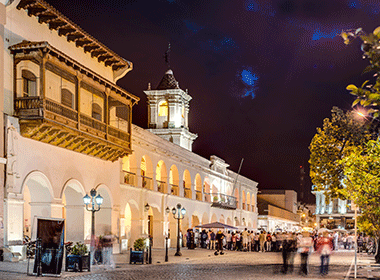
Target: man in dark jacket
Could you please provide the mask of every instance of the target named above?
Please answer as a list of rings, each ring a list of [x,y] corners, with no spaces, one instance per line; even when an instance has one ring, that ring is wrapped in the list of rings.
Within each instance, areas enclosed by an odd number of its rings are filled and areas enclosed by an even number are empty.
[[[222,256],[224,254],[223,251],[223,240],[225,236],[223,232],[220,230],[219,230],[216,235],[217,246],[217,250],[215,254],[217,255],[219,252]]]

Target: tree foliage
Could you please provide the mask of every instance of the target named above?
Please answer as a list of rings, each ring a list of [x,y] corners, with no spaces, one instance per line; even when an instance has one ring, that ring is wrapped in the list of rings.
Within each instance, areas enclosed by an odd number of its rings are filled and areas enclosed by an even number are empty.
[[[325,190],[325,195],[329,198],[344,198],[345,192],[341,192],[345,186],[341,183],[344,178],[344,167],[341,160],[350,153],[353,147],[359,146],[364,146],[367,141],[371,139],[371,135],[368,130],[364,120],[357,117],[354,112],[344,112],[335,106],[332,110],[332,115],[331,119],[326,118],[323,123],[323,128],[317,128],[317,132],[313,138],[309,147],[310,153],[310,175],[312,182],[316,187],[316,190]]]
[[[357,96],[352,105],[353,106],[359,104],[369,109],[367,113],[378,119],[380,115],[380,79],[379,75],[380,69],[380,26],[371,33],[367,34],[360,28],[343,32],[341,34],[345,44],[349,44],[356,38],[360,38],[362,42],[361,48],[363,52],[363,58],[369,60],[369,65],[364,69],[363,73],[374,72],[374,79],[373,83],[368,80],[364,82],[360,87],[352,84],[348,85],[346,89],[349,90],[352,95]]]
[[[346,196],[353,200],[360,209],[361,211],[360,225],[362,229],[379,237],[380,237],[380,142],[378,141],[370,140],[365,146],[353,148],[348,156],[342,159],[341,163],[344,167],[344,183],[346,187],[344,190]]]

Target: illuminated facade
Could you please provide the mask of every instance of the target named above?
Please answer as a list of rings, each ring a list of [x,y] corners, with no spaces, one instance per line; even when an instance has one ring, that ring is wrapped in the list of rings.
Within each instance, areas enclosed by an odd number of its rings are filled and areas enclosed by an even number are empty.
[[[155,90],[149,89],[145,91],[149,100],[149,129],[145,130],[132,124],[132,107],[138,102],[138,98],[115,84],[132,68],[132,63],[120,57],[95,39],[42,0],[15,0],[4,4],[0,10],[6,17],[4,33],[4,62],[0,85],[4,95],[6,168],[4,208],[4,243],[14,251],[21,250],[23,235],[32,235],[35,231],[35,216],[65,218],[65,238],[69,241],[82,241],[89,238],[91,227],[91,213],[85,210],[82,197],[94,187],[103,196],[104,201],[100,211],[96,213],[95,227],[97,235],[114,234],[119,238],[114,247],[114,253],[127,249],[137,237],[153,235],[155,247],[164,247],[164,236],[169,232],[173,245],[176,238],[176,222],[167,210],[180,203],[188,210],[181,226],[183,233],[188,228],[205,223],[218,221],[232,225],[253,228],[257,228],[257,183],[228,169],[229,165],[216,155],[207,160],[191,152],[191,146],[197,136],[188,130],[188,119],[190,95],[176,84],[174,89],[162,82]],[[172,72],[167,72],[163,80],[174,77]]]
[[[323,191],[315,191],[313,185],[313,189],[312,193],[316,196],[316,206],[315,213],[317,226],[318,228],[325,227],[329,229],[354,229],[354,209],[352,204],[350,200],[332,199],[327,204],[326,197]]]

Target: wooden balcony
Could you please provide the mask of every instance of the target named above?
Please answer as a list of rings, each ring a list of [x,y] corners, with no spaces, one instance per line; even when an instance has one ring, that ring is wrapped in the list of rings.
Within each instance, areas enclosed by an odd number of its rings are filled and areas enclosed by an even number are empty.
[[[131,153],[131,137],[129,133],[118,129],[63,105],[55,101],[38,97],[20,97],[15,99],[15,112],[20,120],[20,128],[22,136],[68,149],[105,160],[114,161]]]

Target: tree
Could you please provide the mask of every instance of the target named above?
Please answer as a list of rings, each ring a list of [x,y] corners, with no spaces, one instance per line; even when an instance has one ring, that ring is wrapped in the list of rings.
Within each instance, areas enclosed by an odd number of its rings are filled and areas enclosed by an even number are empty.
[[[350,155],[342,159],[341,163],[344,167],[344,174],[345,176],[343,182],[346,187],[344,190],[346,197],[350,198],[357,205],[361,211],[361,216],[359,222],[359,227],[367,233],[376,236],[379,241],[380,235],[380,144],[379,140],[375,141],[371,140],[364,147],[356,147],[352,149]],[[380,256],[379,251],[376,255],[376,261],[380,263]]]
[[[367,141],[371,139],[372,136],[368,129],[364,120],[357,117],[354,112],[349,111],[345,113],[337,107],[333,107],[331,119],[326,118],[323,123],[323,128],[317,128],[317,133],[313,138],[309,147],[310,153],[310,175],[312,182],[316,187],[316,190],[324,190],[327,198],[344,198],[345,192],[342,192],[344,185],[342,184],[344,177],[344,169],[341,160],[350,153],[353,147],[360,146],[364,146]]]
[[[369,65],[364,69],[363,73],[374,72],[375,81],[371,84],[369,80],[366,81],[359,87],[355,85],[351,84],[347,86],[347,90],[349,90],[352,95],[357,96],[352,105],[353,106],[359,104],[365,107],[369,108],[368,113],[375,118],[380,117],[380,76],[378,75],[380,71],[380,27],[378,27],[371,33],[367,34],[360,28],[354,30],[342,32],[341,34],[345,44],[349,44],[356,38],[362,40],[361,50],[363,51],[363,58],[369,60]]]

